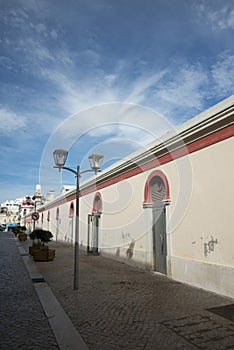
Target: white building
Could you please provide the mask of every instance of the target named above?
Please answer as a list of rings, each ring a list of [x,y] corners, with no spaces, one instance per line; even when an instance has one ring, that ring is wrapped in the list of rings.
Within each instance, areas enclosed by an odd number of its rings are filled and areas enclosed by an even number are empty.
[[[69,185],[63,185],[60,191],[60,194],[63,195],[67,192],[75,188],[75,186]]]
[[[234,95],[178,127],[176,131],[168,134],[152,143],[148,147],[129,156],[127,160],[121,161],[81,184],[80,207],[80,245],[87,246],[91,252],[104,254],[166,275],[176,280],[180,281],[228,296],[234,297],[234,256],[233,252],[234,242],[234,220],[233,209],[234,188],[233,184],[234,174],[234,163],[233,159],[234,143]],[[75,221],[74,217],[75,201],[75,190],[71,190],[39,208],[40,216],[38,223],[41,227],[51,230],[57,240],[74,242]],[[28,225],[32,218],[27,217]]]
[[[0,224],[5,224],[3,225],[12,224],[18,224],[19,222],[19,212],[21,204],[21,198],[17,198],[16,200],[8,200],[1,203],[0,208]]]
[[[1,210],[6,209],[8,212],[14,214],[12,213],[17,213],[19,210],[21,199],[17,199],[15,200],[7,200],[1,204]]]

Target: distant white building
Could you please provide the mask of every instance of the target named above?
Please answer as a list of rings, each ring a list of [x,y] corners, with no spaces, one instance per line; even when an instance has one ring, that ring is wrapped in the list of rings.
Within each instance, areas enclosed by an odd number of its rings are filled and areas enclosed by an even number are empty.
[[[41,191],[41,187],[38,183],[36,186],[35,192],[33,196],[27,195],[23,197],[18,198],[14,200],[8,200],[0,204],[0,224],[6,224],[11,223],[18,224],[23,217],[30,214],[34,211],[36,211],[37,207],[42,205],[47,200],[47,202],[51,201],[54,197],[54,191],[50,191],[47,195],[47,199],[43,197]]]
[[[34,210],[34,208],[35,204],[31,196],[29,195],[28,195],[24,197],[21,203],[20,211],[19,214],[21,218],[25,216]]]
[[[63,195],[69,191],[75,188],[75,186],[68,185],[64,185],[61,187],[60,194]]]
[[[0,208],[0,224],[10,224],[8,223],[14,224],[18,224],[19,222],[19,218],[18,214],[20,209],[21,203],[21,198],[17,198],[16,200],[8,200],[1,203]]]
[[[17,213],[19,211],[20,203],[20,199],[15,199],[17,200],[7,200],[1,204],[1,210],[7,209],[6,210],[10,213]]]
[[[47,193],[46,194],[45,198],[44,199],[45,203],[47,203],[54,199],[55,197],[55,192],[56,191],[52,190]]]

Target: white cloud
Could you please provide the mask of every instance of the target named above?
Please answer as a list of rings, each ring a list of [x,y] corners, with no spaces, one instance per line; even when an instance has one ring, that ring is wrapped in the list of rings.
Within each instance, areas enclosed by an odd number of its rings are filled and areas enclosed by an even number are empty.
[[[65,71],[63,73],[63,70],[54,68],[41,68],[39,74],[56,86],[57,94],[56,98],[61,109],[66,112],[68,116],[82,110],[93,106],[102,103],[114,102],[120,100],[116,89],[111,87],[110,85],[103,82],[102,73],[98,76],[96,76],[96,81],[93,77],[85,79],[74,79],[69,78]]]
[[[144,103],[151,92],[152,88],[158,84],[165,74],[166,71],[158,72],[150,76],[148,72],[143,72],[141,77],[132,82],[128,81],[126,74],[126,67],[123,62],[118,62],[111,73],[106,74],[104,70],[96,70],[94,76],[73,79],[68,75],[66,70],[61,69],[61,67],[42,67],[39,72],[39,74],[52,83],[56,88],[57,94],[56,98],[62,110],[67,112],[68,115],[74,114],[78,112],[96,105],[117,102],[122,102],[136,104]],[[111,114],[108,119],[112,120]]]
[[[126,79],[125,73],[127,68],[122,61],[120,66],[119,62],[108,75],[103,70],[97,70],[94,77],[77,78],[72,79],[70,74],[68,75],[66,70],[58,66],[48,66],[37,71],[37,74],[47,80],[55,86],[54,97],[63,115],[67,116],[97,105],[118,102],[149,105],[149,100],[157,111],[173,115],[178,115],[178,107],[182,111],[188,110],[192,111],[202,109],[205,98],[204,92],[206,92],[209,85],[208,79],[208,75],[204,68],[199,64],[195,65],[181,64],[181,70],[176,72],[172,67],[162,71],[157,72],[151,76],[147,71],[143,72],[141,77],[131,82]],[[110,122],[116,121],[116,117],[109,113],[108,118]],[[80,127],[86,126],[83,120]],[[103,119],[101,115],[99,118],[101,124]],[[106,134],[103,129],[98,131]],[[124,109],[129,109],[125,105]]]
[[[229,14],[227,21],[227,25],[232,29],[234,29],[234,10],[232,10]]]
[[[208,83],[208,77],[206,72],[201,67],[189,66],[188,65],[180,68],[182,69],[175,74],[173,74],[167,75],[167,79],[159,83],[155,92],[155,97],[158,99],[171,104],[171,107],[175,106],[182,107],[185,109],[193,109],[191,108],[201,109],[203,105],[204,91]]]
[[[50,33],[50,35],[53,39],[57,40],[58,36],[58,32],[54,29],[52,29]]]
[[[225,7],[220,10],[221,11],[216,11],[212,12],[212,11],[208,13],[208,18],[213,26],[216,28],[218,27],[223,30],[226,29],[234,29],[234,10],[230,11],[231,10],[227,7]]]
[[[52,29],[48,26],[43,23],[30,23],[30,27],[38,34],[39,34],[41,38],[44,37],[46,39],[50,39],[57,40],[58,38],[58,31],[54,28]]]
[[[9,133],[20,129],[26,126],[26,121],[25,117],[18,115],[15,113],[11,111],[9,111],[5,109],[0,109],[0,131],[5,133]]]
[[[202,4],[198,4],[200,5],[193,5],[196,10],[200,18],[202,18],[202,22],[211,25],[213,30],[216,31],[222,29],[220,30],[225,30],[229,29],[234,30],[234,10],[228,6],[221,6],[219,9],[215,10],[211,9],[209,6]]]
[[[96,137],[95,143],[99,143],[104,139],[118,139],[127,140],[131,143],[136,142],[140,145],[145,145],[161,135],[165,132],[170,130],[174,127],[165,119],[154,111],[141,106],[125,104],[126,103],[109,103],[95,106],[80,112],[63,121],[51,136],[46,147],[46,148],[50,155],[53,149],[60,148],[70,149],[73,144],[87,139],[87,137]]]
[[[168,121],[154,111],[140,106],[121,103],[105,103],[82,111],[63,121],[59,126],[51,135],[44,149],[40,166],[40,183],[43,184],[43,188],[49,187],[48,181],[53,180],[52,164],[53,166],[52,154],[54,149],[61,148],[69,150],[74,147],[73,151],[69,157],[69,164],[83,163],[83,161],[89,153],[98,152],[109,155],[109,157],[105,157],[105,161],[113,160],[111,154],[115,154],[114,158],[118,159],[147,144],[162,134],[166,130],[171,130],[172,126],[168,122]],[[92,137],[96,138],[92,141]]]
[[[28,15],[24,10],[20,9],[13,9],[15,10],[11,10],[3,17],[3,21],[9,26],[9,25],[14,28],[19,28],[23,26],[27,20],[28,19]]]
[[[127,140],[131,142],[135,142],[141,145],[145,145],[153,141],[154,137],[152,131],[142,127],[137,120],[137,114],[136,116],[136,120],[135,124],[128,124],[116,119],[114,122],[114,117],[109,123],[105,123],[99,122],[101,123],[87,132],[87,136],[99,138],[104,138],[116,140]],[[146,124],[147,124],[147,119],[144,115]],[[125,117],[127,120],[127,115]],[[155,116],[155,121],[157,120]]]
[[[145,97],[145,93],[146,95],[148,89],[153,87],[154,86],[162,79],[166,72],[165,71],[161,71],[147,77],[143,75],[138,79],[134,82],[132,91],[127,97],[125,101],[127,103],[133,103],[138,104],[144,101]]]
[[[88,131],[87,135],[91,137],[102,137],[108,135],[112,135],[116,133],[116,130],[117,126],[114,122],[112,125],[110,120],[110,124],[99,124],[101,125],[94,128],[89,131]]]
[[[37,70],[39,65],[44,62],[53,61],[55,60],[54,55],[50,50],[50,49],[43,45],[38,41],[34,39],[29,37],[30,38],[19,40],[16,45],[16,50],[20,52],[23,52],[26,58],[26,61],[28,61],[32,63],[32,71],[33,69]]]
[[[104,82],[109,86],[110,86],[117,80],[118,76],[115,74],[109,74],[105,76],[104,77]]]
[[[2,66],[6,69],[8,69],[8,70],[17,72],[19,69],[19,67],[14,60],[9,57],[5,56],[0,56],[0,66]]]
[[[30,23],[31,28],[33,28],[37,33],[41,35],[42,34],[46,36],[47,36],[47,28],[45,24],[41,23],[36,24],[32,23]]]
[[[233,93],[234,91],[234,55],[228,55],[228,53],[225,53],[212,67],[212,75],[217,88],[219,92],[224,94],[229,93]]]

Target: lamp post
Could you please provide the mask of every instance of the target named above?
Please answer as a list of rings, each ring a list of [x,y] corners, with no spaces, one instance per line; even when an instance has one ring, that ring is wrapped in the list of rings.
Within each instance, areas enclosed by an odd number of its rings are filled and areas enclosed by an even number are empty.
[[[69,168],[64,166],[68,155],[68,151],[62,149],[58,149],[53,152],[53,154],[55,165],[54,167],[60,169],[58,170],[64,169],[69,171],[75,174],[76,178],[76,211],[75,230],[75,234],[74,257],[74,265],[73,288],[74,290],[78,290],[78,266],[79,256],[78,258],[79,250],[79,210],[80,202],[79,204],[80,186],[80,177],[83,173],[93,171],[96,175],[100,170],[99,169],[102,163],[103,159],[103,155],[99,154],[92,154],[88,157],[90,162],[91,169],[86,170],[81,172],[78,164],[76,170]]]

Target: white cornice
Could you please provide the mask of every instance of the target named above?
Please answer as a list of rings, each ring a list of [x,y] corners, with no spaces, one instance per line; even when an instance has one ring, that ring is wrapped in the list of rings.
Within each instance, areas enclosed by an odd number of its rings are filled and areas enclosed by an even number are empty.
[[[107,168],[95,178],[94,176],[82,183],[81,188],[83,190],[95,183],[100,183],[111,177],[121,173],[144,163],[152,157],[155,158],[177,149],[201,138],[234,123],[234,94],[228,98],[191,119],[172,131],[165,134],[160,138],[126,157],[125,159],[118,162]]]
[[[143,164],[150,160],[150,158],[155,158],[164,155],[201,138],[234,123],[234,95],[233,95],[203,112],[176,128],[172,131],[165,134],[161,137],[148,145],[131,154],[124,159],[119,161],[111,166],[105,169],[100,173],[92,177],[81,183],[80,190],[83,191],[94,185],[100,184],[118,175],[122,174]],[[50,207],[55,205],[66,198],[68,199],[76,194],[76,188],[68,191],[63,195],[58,196],[50,202],[40,208]]]

